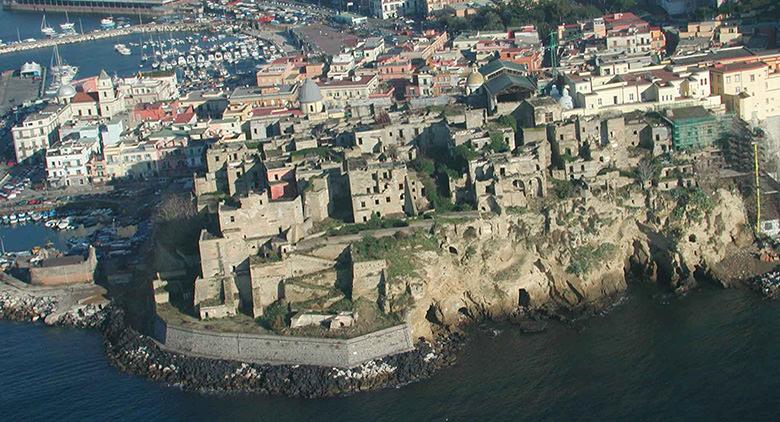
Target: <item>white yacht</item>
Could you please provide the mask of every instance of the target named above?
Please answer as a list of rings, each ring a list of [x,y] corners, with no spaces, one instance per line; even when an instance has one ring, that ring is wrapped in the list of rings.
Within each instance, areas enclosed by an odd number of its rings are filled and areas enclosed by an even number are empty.
[[[40,29],[43,34],[49,37],[53,37],[57,34],[54,28],[53,28],[47,24],[45,13],[42,18],[41,28]]]

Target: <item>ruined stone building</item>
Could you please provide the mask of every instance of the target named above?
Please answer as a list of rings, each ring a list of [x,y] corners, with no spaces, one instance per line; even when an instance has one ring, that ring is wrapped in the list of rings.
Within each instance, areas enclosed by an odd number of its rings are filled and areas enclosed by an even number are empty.
[[[361,158],[354,158],[346,161],[346,171],[349,182],[353,218],[355,222],[366,222],[374,216],[381,217],[416,215],[421,206],[425,207],[425,189],[416,176],[408,171],[405,162],[385,162],[371,161]]]
[[[549,148],[545,141],[526,145],[521,156],[513,156],[509,153],[495,154],[469,162],[468,185],[472,196],[471,200],[479,211],[496,211],[510,207],[525,207],[532,199],[544,197],[547,191],[547,167],[549,163]]]
[[[195,192],[198,196],[209,193],[221,192],[230,196],[238,194],[245,194],[250,191],[261,189],[262,171],[258,150],[249,148],[243,141],[235,143],[215,143],[206,152],[206,169],[203,175],[194,177]]]

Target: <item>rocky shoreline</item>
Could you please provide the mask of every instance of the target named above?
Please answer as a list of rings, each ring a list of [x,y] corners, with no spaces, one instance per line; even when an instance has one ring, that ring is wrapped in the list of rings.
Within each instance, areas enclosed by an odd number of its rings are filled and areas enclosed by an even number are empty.
[[[41,321],[50,326],[62,326],[82,328],[99,328],[104,324],[108,310],[106,306],[90,304],[75,306],[60,313],[57,306],[59,302],[57,297],[33,295],[21,293],[0,292],[0,320],[37,322]]]
[[[581,319],[607,312],[625,296],[621,293],[604,296],[601,301],[574,310],[562,304],[551,304],[532,310],[520,309],[508,315],[495,315],[488,313],[467,314],[459,323],[447,328],[441,324],[436,331],[435,341],[420,340],[412,351],[368,362],[355,368],[347,369],[300,365],[281,365],[253,364],[183,355],[162,350],[154,339],[138,332],[126,323],[124,311],[112,303],[105,305],[78,305],[63,311],[58,310],[58,298],[17,292],[0,291],[0,319],[19,321],[43,322],[50,325],[95,329],[103,335],[105,352],[111,364],[122,371],[190,391],[225,394],[240,393],[255,393],[307,398],[333,397],[400,386],[430,378],[439,370],[454,363],[458,352],[466,340],[458,326],[492,320],[509,322],[525,333],[543,332],[550,321],[572,324]],[[772,272],[745,281],[746,285],[771,298],[780,298],[780,272]]]
[[[773,299],[775,300],[780,299],[780,271],[773,271],[765,274],[754,277],[746,281],[746,284],[752,289],[761,294],[769,299]]]
[[[257,393],[309,398],[330,397],[400,386],[428,378],[441,368],[453,364],[457,351],[464,342],[463,336],[457,332],[439,335],[435,343],[421,340],[412,351],[372,361],[351,369],[298,365],[262,365],[181,355],[162,350],[153,339],[136,331],[126,324],[124,311],[111,304],[102,307],[86,305],[57,314],[57,298],[52,297],[0,292],[0,319],[16,321],[43,322],[49,325],[95,329],[103,335],[106,354],[110,362],[121,371],[192,391],[215,393]]]
[[[162,350],[154,340],[126,326],[122,309],[112,308],[103,331],[108,359],[120,370],[191,391],[221,393],[257,393],[308,398],[330,397],[399,386],[428,378],[440,368],[454,363],[456,353],[464,339],[459,335],[443,336],[435,343],[420,341],[412,351],[368,362],[355,368],[347,369],[300,365],[278,365],[254,364],[189,356]]]

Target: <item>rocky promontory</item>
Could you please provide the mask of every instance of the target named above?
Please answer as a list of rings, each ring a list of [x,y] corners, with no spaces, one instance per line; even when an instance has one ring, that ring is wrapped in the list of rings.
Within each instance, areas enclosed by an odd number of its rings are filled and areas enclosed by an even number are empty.
[[[104,335],[107,357],[120,370],[193,391],[224,392],[253,392],[302,397],[327,397],[402,385],[432,376],[439,368],[453,363],[459,346],[463,341],[459,325],[483,319],[508,319],[527,332],[543,331],[546,318],[573,318],[603,310],[625,291],[632,276],[662,283],[679,292],[687,291],[703,276],[717,277],[717,265],[752,242],[741,198],[731,191],[720,190],[707,197],[660,195],[650,192],[602,198],[582,196],[520,212],[506,212],[459,219],[437,218],[428,235],[437,241],[438,247],[410,251],[412,270],[387,280],[382,306],[401,315],[412,328],[413,337],[418,339],[414,350],[368,362],[350,369],[301,365],[254,364],[185,355],[164,350],[155,340],[128,326],[123,310],[110,304],[68,300],[68,296],[5,289],[0,291],[0,318],[96,328]]]
[[[452,327],[475,318],[503,318],[521,314],[551,315],[588,314],[605,307],[626,290],[628,281],[633,277],[664,283],[680,293],[695,286],[697,278],[710,275],[715,266],[730,254],[753,243],[742,200],[736,192],[719,190],[710,195],[695,192],[677,196],[646,191],[621,195],[583,196],[549,204],[540,204],[538,209],[487,215],[478,218],[437,221],[432,233],[440,243],[439,250],[424,250],[416,254],[414,261],[419,270],[413,275],[388,281],[386,302],[391,309],[405,313],[416,337],[432,338],[434,327]]]

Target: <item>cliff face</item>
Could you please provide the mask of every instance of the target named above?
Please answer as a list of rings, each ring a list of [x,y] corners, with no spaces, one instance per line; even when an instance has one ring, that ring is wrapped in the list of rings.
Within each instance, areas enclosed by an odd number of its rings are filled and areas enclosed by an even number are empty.
[[[725,257],[733,248],[749,244],[751,240],[741,199],[729,191],[721,190],[710,196],[636,194],[632,197],[571,199],[533,211],[459,221],[437,221],[434,230],[441,247],[439,251],[423,251],[416,255],[417,276],[391,280],[386,287],[386,298],[391,310],[405,313],[415,336],[430,338],[434,324],[455,325],[466,316],[494,316],[511,315],[520,309],[557,311],[566,310],[579,311],[599,308],[627,287],[626,280],[628,271],[641,271],[648,277],[669,283],[676,288],[688,286],[697,271],[706,271]],[[395,303],[403,303],[403,309],[392,309]]]

